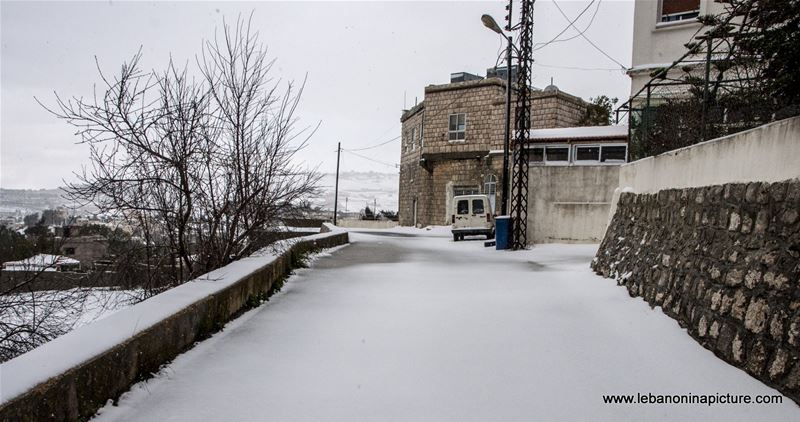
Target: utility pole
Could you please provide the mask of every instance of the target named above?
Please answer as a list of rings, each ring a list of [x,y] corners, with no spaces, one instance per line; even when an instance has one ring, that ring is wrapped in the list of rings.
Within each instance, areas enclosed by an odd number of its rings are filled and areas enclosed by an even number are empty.
[[[505,130],[503,156],[503,166],[501,198],[501,211],[502,215],[509,215],[508,202],[510,180],[509,173],[509,152],[511,132],[510,126],[511,118],[510,116],[511,110],[512,74],[511,70],[512,56],[512,49],[513,45],[511,35],[506,38],[508,43],[507,47],[506,70],[507,75],[506,82],[505,124]],[[511,1],[509,1],[508,9],[509,23],[510,28],[511,5]]]
[[[518,91],[516,99],[514,153],[511,211],[510,215],[512,224],[511,247],[515,250],[526,249],[527,243],[528,171],[529,167],[528,156],[528,146],[531,124],[531,99],[530,95],[533,36],[533,8],[535,0],[521,0],[521,6],[519,28],[519,44],[517,84]]]
[[[337,163],[336,168],[335,189],[334,210],[333,221],[334,226],[337,224],[338,202],[338,192],[339,170],[340,159],[341,147],[341,142],[339,142],[337,149]]]

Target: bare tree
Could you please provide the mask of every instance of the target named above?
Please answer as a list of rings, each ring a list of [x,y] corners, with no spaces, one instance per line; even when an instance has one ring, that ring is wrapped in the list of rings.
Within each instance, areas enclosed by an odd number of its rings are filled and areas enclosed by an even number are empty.
[[[316,169],[306,169],[296,162],[298,152],[307,145],[316,128],[298,129],[296,115],[304,86],[271,79],[272,61],[247,20],[239,19],[231,26],[223,22],[221,36],[205,43],[194,68],[176,66],[170,59],[164,71],[142,71],[141,50],[124,63],[117,75],[108,76],[97,67],[102,83],[91,99],[56,97],[55,106],[44,108],[75,127],[81,143],[89,145],[90,163],[67,188],[68,198],[120,216],[136,231],[115,254],[115,263],[85,276],[86,283],[76,288],[58,287],[44,291],[36,286],[43,273],[33,272],[0,290],[0,362],[14,357],[68,331],[83,319],[85,305],[97,286],[121,286],[120,296],[105,295],[106,300],[131,302],[142,299],[253,252],[264,229],[278,224],[278,218],[294,209],[316,191],[319,175]]]
[[[146,250],[144,262],[150,270],[171,271],[175,284],[223,265],[253,251],[250,241],[254,233],[275,223],[282,213],[314,192],[319,176],[315,169],[306,169],[295,163],[297,153],[306,146],[314,130],[296,128],[296,114],[304,85],[282,84],[269,76],[273,63],[247,20],[239,19],[233,27],[224,23],[221,37],[205,43],[202,54],[197,59],[197,80],[191,78],[188,68],[178,69],[171,60],[164,72],[143,72],[140,67],[141,51],[123,65],[120,74],[111,79],[100,71],[104,91],[89,101],[79,98],[65,100],[57,96],[57,106],[50,112],[76,127],[82,143],[89,144],[91,164],[67,190],[74,200],[90,202],[102,210],[119,212],[140,228]]]

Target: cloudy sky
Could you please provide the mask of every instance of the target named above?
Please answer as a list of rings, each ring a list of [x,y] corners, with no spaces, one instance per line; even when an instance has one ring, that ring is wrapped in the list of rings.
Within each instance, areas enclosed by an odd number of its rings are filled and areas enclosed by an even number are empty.
[[[400,135],[399,113],[422,98],[425,85],[448,82],[450,72],[465,71],[482,74],[496,62],[503,40],[481,25],[480,16],[489,12],[501,23],[506,0],[475,2],[164,2],[1,2],[0,13],[0,188],[48,188],[60,186],[86,163],[87,148],[77,144],[73,128],[49,115],[34,99],[53,105],[55,92],[63,96],[89,96],[99,79],[94,58],[104,72],[113,73],[142,46],[144,68],[162,70],[170,55],[177,61],[192,63],[204,40],[212,37],[224,19],[230,21],[253,12],[253,24],[275,61],[274,76],[285,81],[308,79],[300,111],[303,125],[322,124],[301,158],[310,166],[319,165],[320,171],[334,172],[336,143],[341,140],[343,148],[357,149],[387,141]],[[625,99],[629,93],[629,81],[619,65],[630,65],[633,5],[632,0],[557,1],[570,20],[587,10],[574,24],[604,52],[597,50],[570,27],[555,42],[535,51],[534,86],[547,86],[551,78],[563,90],[586,99],[602,94]],[[394,172],[399,158],[399,141],[369,151],[368,159],[343,153],[343,170]],[[538,0],[535,7],[535,42],[550,41],[569,25],[552,1]]]

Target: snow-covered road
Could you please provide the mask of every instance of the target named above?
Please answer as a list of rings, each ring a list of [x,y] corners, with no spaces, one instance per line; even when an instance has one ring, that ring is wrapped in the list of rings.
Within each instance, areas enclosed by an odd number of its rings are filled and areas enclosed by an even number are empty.
[[[352,243],[316,260],[311,270],[301,270],[271,302],[242,316],[218,334],[177,358],[153,379],[137,385],[121,398],[118,405],[103,408],[98,420],[173,421],[497,421],[745,420],[774,421],[800,420],[800,407],[785,397],[782,404],[701,405],[603,404],[603,394],[724,394],[773,395],[779,393],[715,357],[689,337],[677,323],[608,280],[595,276],[588,267],[597,246],[543,245],[526,252],[500,252],[484,247],[482,241],[453,242],[447,232],[402,229],[403,236],[351,233]]]

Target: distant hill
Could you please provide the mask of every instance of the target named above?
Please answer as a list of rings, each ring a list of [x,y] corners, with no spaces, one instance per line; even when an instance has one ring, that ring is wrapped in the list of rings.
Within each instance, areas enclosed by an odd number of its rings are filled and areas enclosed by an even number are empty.
[[[65,193],[63,189],[59,188],[53,189],[0,189],[0,212],[5,213],[13,213],[18,211],[24,214],[36,212],[40,212],[46,209],[52,209],[60,207],[65,207],[71,209],[75,208],[79,211],[88,212],[95,212],[96,208],[90,206],[86,207],[78,207],[64,197]]]
[[[342,211],[358,211],[368,205],[372,208],[376,201],[378,210],[387,210],[396,211],[398,202],[399,173],[362,172],[350,171],[340,173],[339,188],[339,203]],[[63,188],[55,189],[0,189],[0,213],[15,213],[18,209],[21,214],[27,214],[55,208],[62,206],[69,208],[76,208],[74,204],[65,199]],[[323,175],[320,185],[321,193],[317,198],[312,198],[312,203],[325,209],[333,210],[335,174],[328,173]],[[95,207],[88,206],[78,208],[78,212],[92,213],[97,211]]]
[[[376,201],[378,210],[397,211],[398,207],[399,173],[360,172],[350,171],[340,173],[339,184],[339,206],[341,211],[359,211],[368,205],[371,209]],[[316,205],[321,206],[325,209],[332,210],[334,199],[335,173],[328,173],[323,175],[320,185],[322,192],[320,196],[312,201]]]

